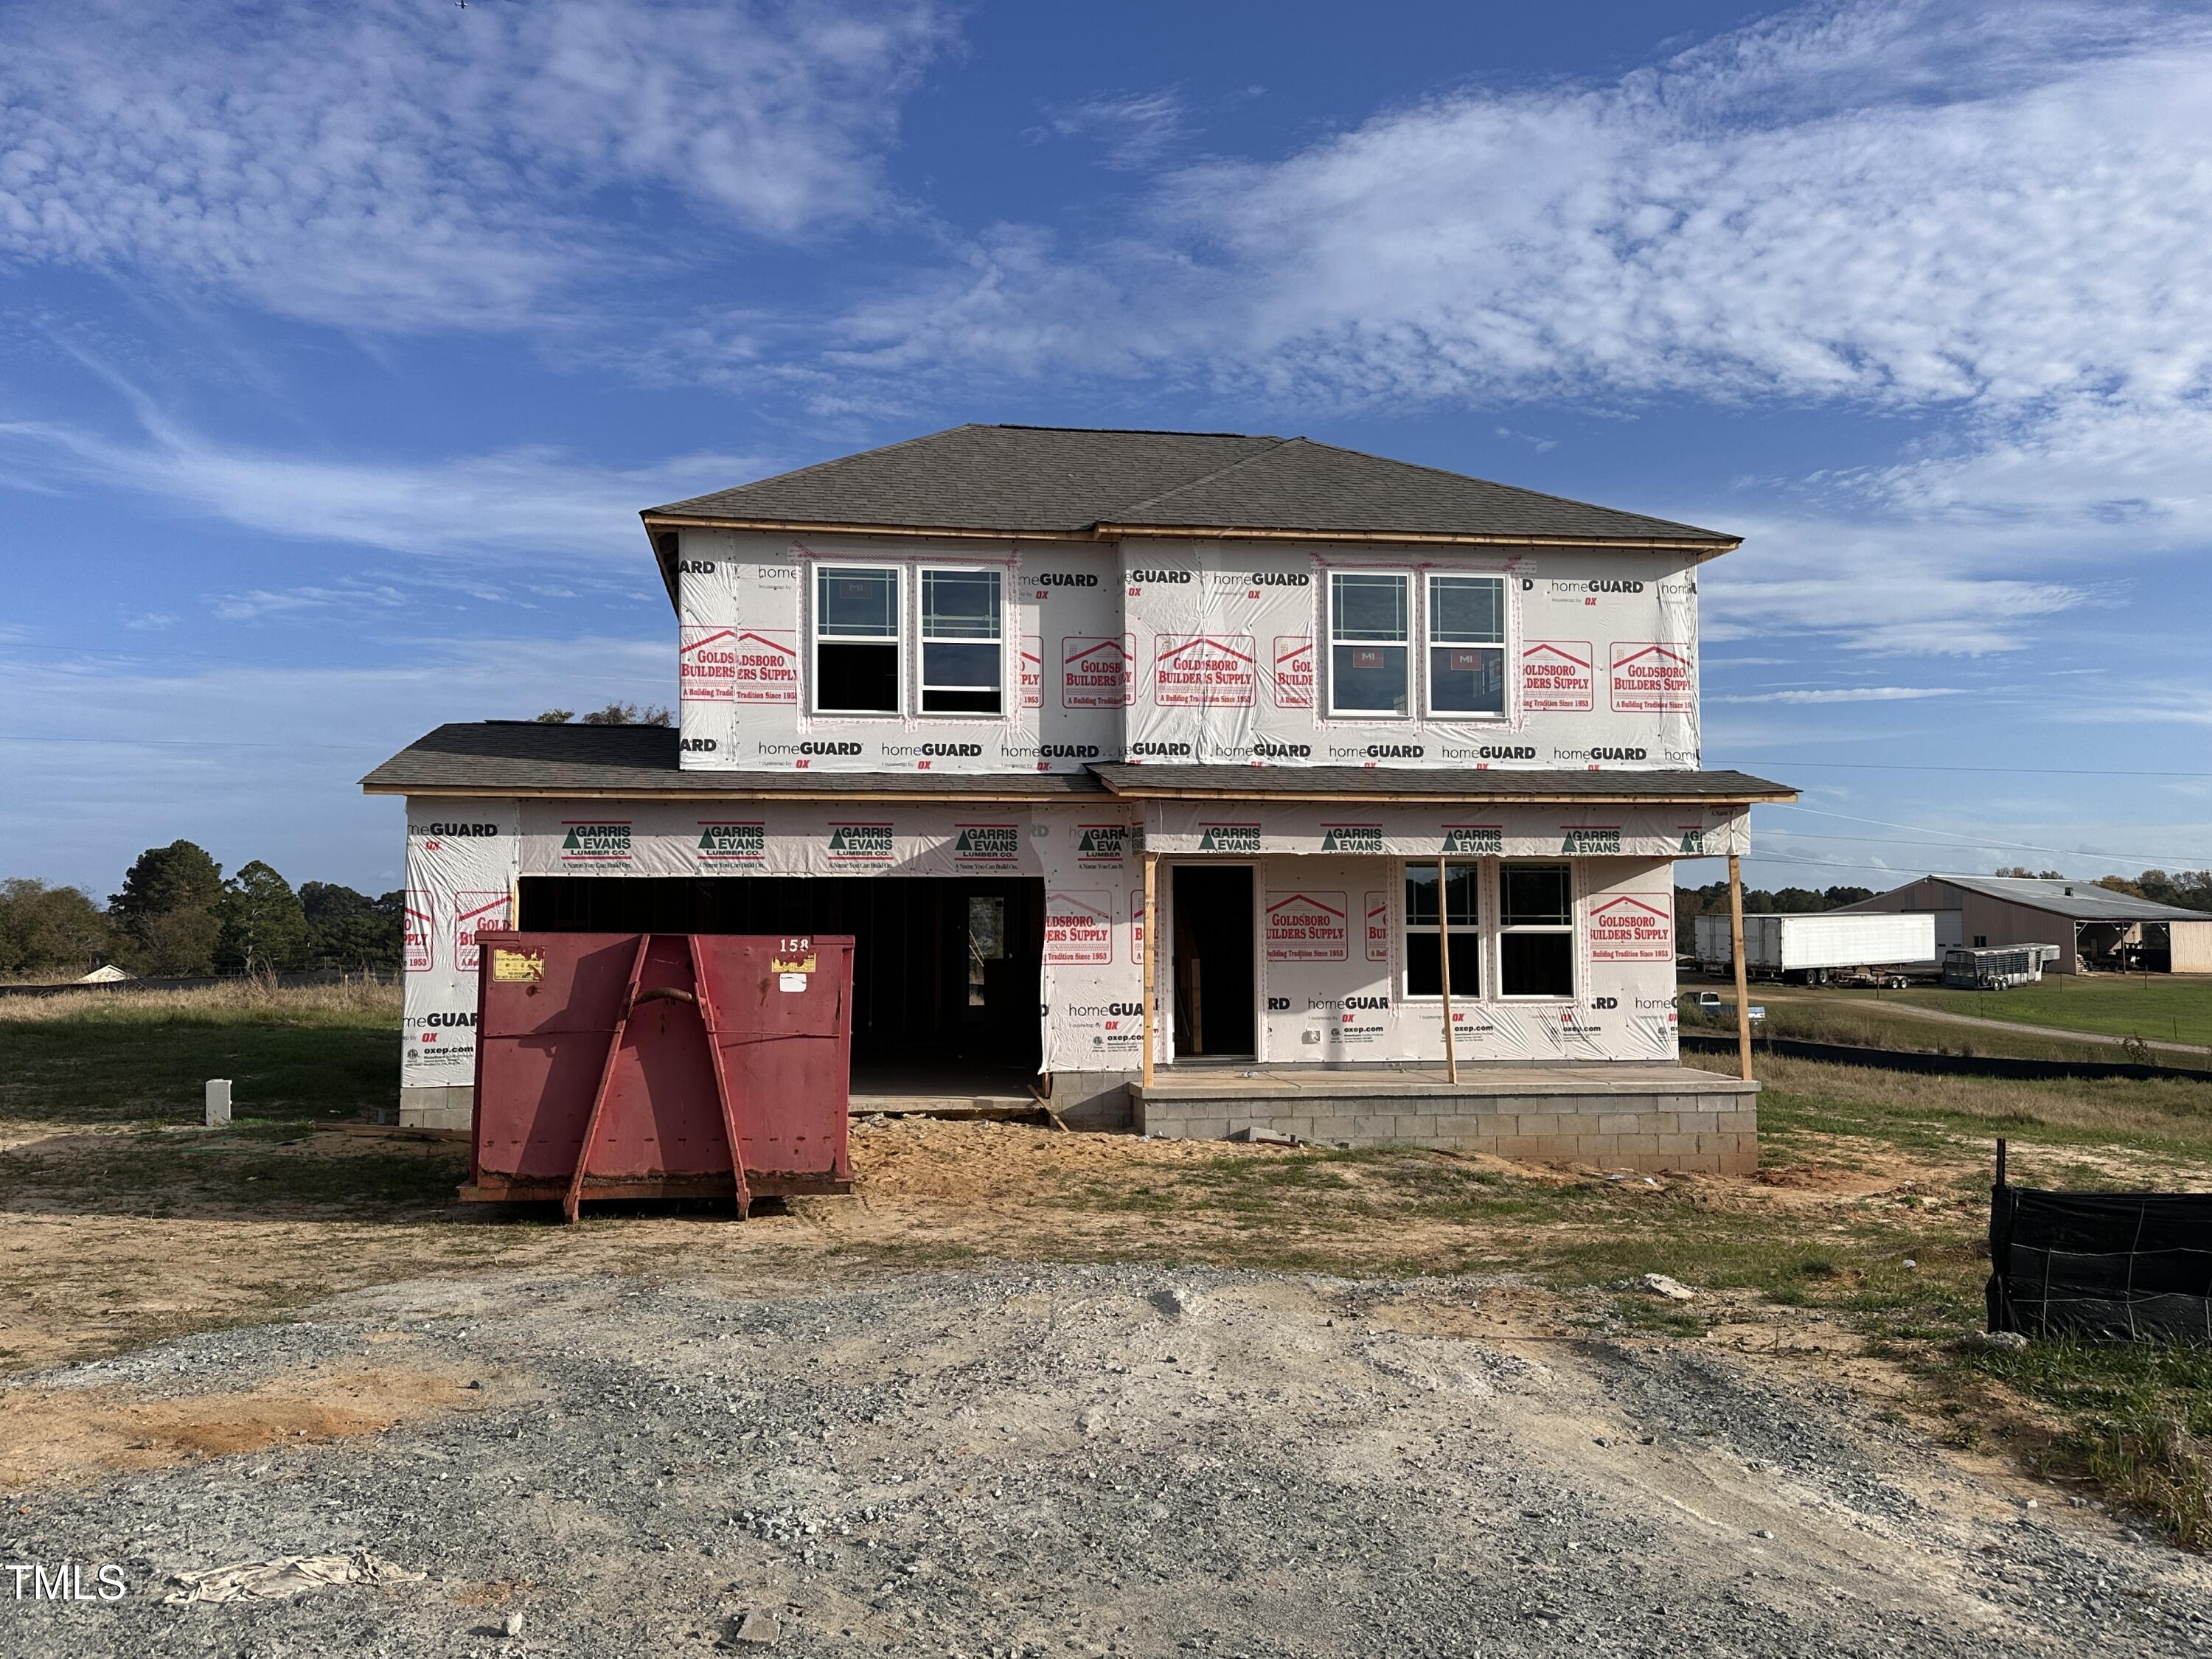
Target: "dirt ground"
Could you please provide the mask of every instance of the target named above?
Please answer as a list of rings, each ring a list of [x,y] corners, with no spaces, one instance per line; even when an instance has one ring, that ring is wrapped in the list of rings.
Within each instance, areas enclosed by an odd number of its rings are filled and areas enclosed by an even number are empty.
[[[743,1226],[704,1205],[690,1210],[589,1207],[582,1227],[554,1225],[547,1208],[452,1206],[441,1200],[465,1171],[465,1150],[450,1144],[326,1131],[285,1145],[258,1176],[162,1186],[154,1199],[110,1179],[115,1149],[173,1162],[207,1141],[198,1130],[167,1131],[177,1151],[139,1133],[74,1126],[0,1126],[0,1151],[25,1154],[33,1167],[0,1204],[0,1280],[15,1288],[0,1310],[0,1365],[12,1370],[86,1358],[212,1322],[252,1318],[343,1289],[431,1274],[500,1268],[674,1273],[757,1265],[779,1273],[824,1268],[846,1259],[912,1262],[1044,1257],[1181,1259],[1313,1261],[1342,1272],[1516,1265],[1528,1251],[1529,1224],[1517,1216],[1487,1221],[1449,1208],[1431,1216],[1395,1210],[1386,1226],[1363,1225],[1362,1188],[1387,1186],[1387,1174],[1351,1164],[1306,1208],[1144,1201],[1193,1178],[1256,1176],[1290,1160],[1281,1148],[1047,1131],[1023,1124],[909,1120],[858,1130],[854,1138],[854,1194],[767,1205]],[[1705,1213],[1801,1216],[1809,1224],[1845,1224],[1874,1205],[1910,1203],[1927,1214],[1977,1201],[1955,1192],[1956,1162],[1854,1139],[1847,1160],[1826,1167],[1798,1163],[1749,1178],[1670,1175],[1641,1190],[1664,1189]],[[314,1172],[321,1187],[343,1182],[346,1164],[372,1159],[406,1167],[422,1195],[369,1218],[287,1188],[289,1168]],[[1492,1158],[1425,1154],[1441,1168],[1543,1186],[1589,1179],[1575,1172]],[[1613,1224],[1610,1216],[1545,1226],[1590,1233]],[[2122,1152],[2103,1160],[2117,1174],[2130,1162]]]
[[[543,1209],[453,1205],[465,1147],[353,1129],[244,1133],[16,1121],[0,1135],[0,1563],[119,1563],[131,1589],[113,1605],[0,1602],[0,1651],[654,1653],[774,1642],[787,1652],[1781,1653],[2198,1651],[2212,1640],[2212,1571],[2079,1488],[2034,1476],[2018,1449],[2033,1407],[1993,1391],[1932,1391],[1923,1370],[1831,1305],[1793,1304],[1773,1263],[1850,1278],[1854,1295],[1913,1295],[1915,1275],[1969,1288],[1985,1201],[1972,1146],[1799,1128],[1757,1176],[1618,1176],[1413,1151],[1358,1156],[919,1119],[854,1126],[854,1194],[765,1205],[742,1225],[715,1207],[604,1206],[568,1229]],[[298,1555],[363,1577],[279,1602],[171,1607],[187,1574]],[[2027,1152],[2028,1169],[2172,1183],[2176,1153],[2083,1143]],[[1594,1286],[1650,1264],[1699,1285],[1692,1308]]]

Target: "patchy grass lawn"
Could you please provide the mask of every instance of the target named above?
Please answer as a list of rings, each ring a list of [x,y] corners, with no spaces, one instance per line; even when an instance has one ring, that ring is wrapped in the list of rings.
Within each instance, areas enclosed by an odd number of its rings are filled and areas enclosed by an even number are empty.
[[[1964,1025],[1899,1011],[1899,993],[1861,992],[1753,987],[1751,1000],[1766,1012],[1753,1037],[1766,1035],[1808,1041],[1922,1052],[2057,1060],[2118,1062],[2130,1058],[2118,1044]],[[1735,1034],[1733,1013],[1717,1014],[1696,1007],[1694,991],[1711,988],[1700,985],[1679,999],[1683,1030],[1730,1037]],[[2167,1054],[2156,1057],[2170,1064],[2187,1066],[2185,1057]]]
[[[364,985],[277,988],[248,983],[195,990],[119,994],[96,991],[0,1000],[0,1120],[94,1124],[179,1124],[201,1119],[204,1080],[224,1076],[234,1080],[234,1115],[240,1122],[298,1124],[358,1118],[397,1107],[400,995],[397,987]]]

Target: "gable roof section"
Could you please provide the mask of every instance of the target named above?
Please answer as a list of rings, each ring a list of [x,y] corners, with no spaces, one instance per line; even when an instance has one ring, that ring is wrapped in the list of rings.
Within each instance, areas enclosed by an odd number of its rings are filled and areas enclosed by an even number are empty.
[[[2190,921],[2212,922],[2212,914],[2172,906],[2100,887],[2092,881],[2024,878],[1989,877],[1936,873],[1926,878],[1984,896],[2078,921]]]
[[[1732,549],[1741,538],[1692,526],[1625,512],[1300,439],[1247,434],[969,424],[644,512],[647,528],[696,524],[770,529],[845,529],[1000,536],[1109,537],[1121,532],[1229,534],[1668,548],[1711,553]]]

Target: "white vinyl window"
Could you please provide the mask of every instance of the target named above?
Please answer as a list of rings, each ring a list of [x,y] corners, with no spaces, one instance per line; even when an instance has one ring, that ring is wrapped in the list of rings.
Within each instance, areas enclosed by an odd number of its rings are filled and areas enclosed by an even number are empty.
[[[1506,712],[1505,674],[1506,592],[1504,578],[1493,575],[1432,574],[1428,579],[1428,708],[1431,714],[1503,716]]]
[[[1002,577],[998,571],[924,569],[921,574],[921,710],[927,714],[999,714],[1003,708]]]
[[[1410,578],[1400,573],[1333,572],[1329,589],[1329,713],[1338,715],[1402,717],[1409,713]]]
[[[1471,862],[1452,862],[1445,865],[1443,915],[1439,917],[1437,866],[1433,863],[1405,866],[1405,995],[1413,998],[1434,998],[1442,995],[1442,951],[1448,948],[1453,999],[1476,1000],[1481,992],[1479,866]]]
[[[1565,863],[1505,863],[1499,867],[1499,990],[1507,998],[1571,998],[1575,994],[1575,950],[1571,866]]]
[[[823,714],[896,714],[900,711],[902,583],[898,568],[822,566],[816,570],[814,709]]]

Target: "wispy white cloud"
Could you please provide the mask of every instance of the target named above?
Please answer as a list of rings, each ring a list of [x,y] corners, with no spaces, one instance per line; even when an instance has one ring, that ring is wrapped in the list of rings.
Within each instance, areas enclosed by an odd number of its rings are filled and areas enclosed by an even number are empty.
[[[9,473],[157,497],[171,507],[275,535],[437,557],[492,555],[623,559],[642,572],[644,550],[636,515],[641,507],[773,471],[757,459],[701,453],[635,469],[613,468],[547,447],[523,447],[479,455],[416,462],[314,457],[214,441],[167,418],[140,399],[143,439],[121,441],[76,427],[49,422],[0,422],[0,455],[9,459]]]
[[[328,585],[306,585],[281,590],[257,589],[216,597],[210,608],[219,619],[235,622],[259,620],[270,617],[289,620],[313,613],[342,611],[355,616],[365,611],[401,610],[410,603],[410,596],[391,585],[348,580]]]
[[[885,207],[881,165],[905,93],[945,39],[946,25],[925,0],[877,7],[602,4],[588,0],[452,8],[381,0],[337,7],[201,6],[178,11],[98,0],[86,5],[15,8],[0,25],[0,253],[33,262],[149,273],[159,280],[241,295],[269,311],[365,330],[480,329],[509,325],[559,303],[577,278],[636,269],[647,245],[617,230],[623,192],[666,191],[684,203],[688,223],[787,238]]]
[[[1172,88],[1147,92],[1101,94],[1050,108],[1045,125],[1032,131],[1038,142],[1048,137],[1089,140],[1101,146],[1101,164],[1117,170],[1137,171],[1154,167],[1185,135],[1187,114],[1181,92]]]
[[[1790,704],[1816,704],[1911,701],[1967,694],[1966,688],[1943,687],[1867,686],[1853,687],[1786,690],[1753,694],[1706,696],[1702,701],[1711,703],[1747,704],[1767,703]]]

